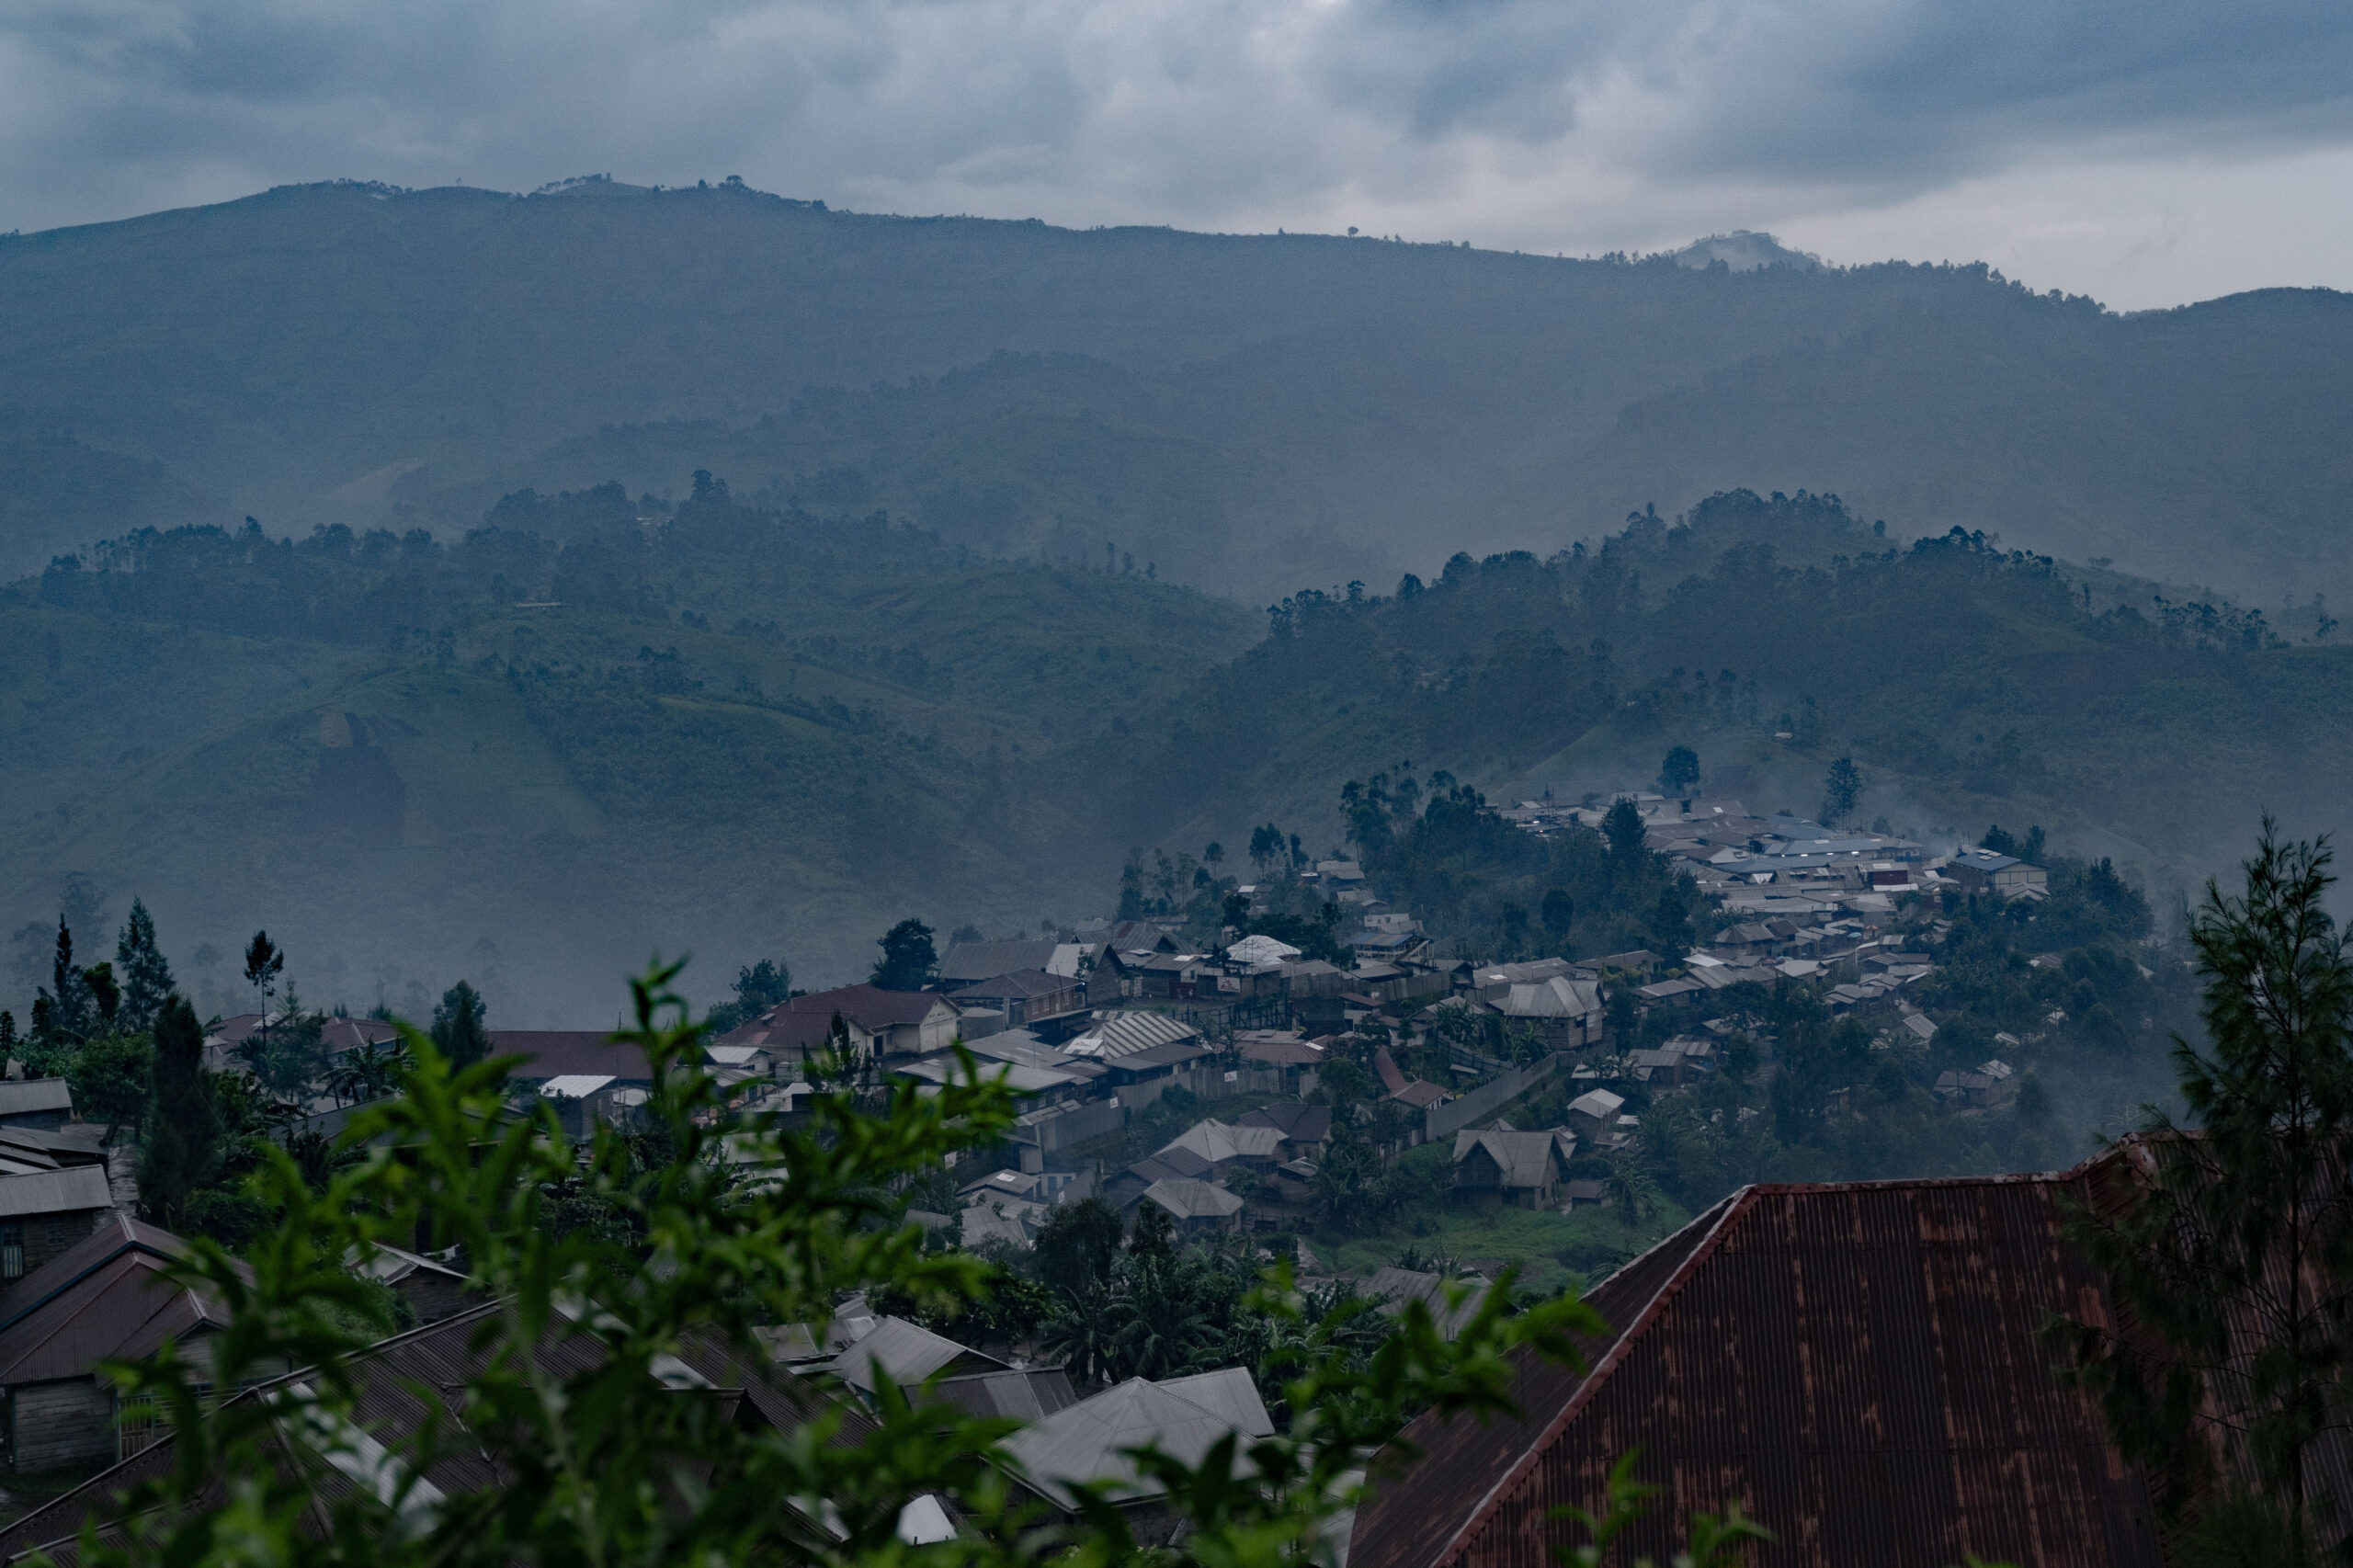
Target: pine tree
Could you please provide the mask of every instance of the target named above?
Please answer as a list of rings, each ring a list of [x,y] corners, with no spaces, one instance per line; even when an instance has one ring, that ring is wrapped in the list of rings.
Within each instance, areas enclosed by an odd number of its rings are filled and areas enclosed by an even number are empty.
[[[2353,1199],[2343,1176],[2353,1124],[2353,956],[2324,904],[2332,878],[2325,842],[2281,844],[2269,819],[2240,893],[2226,896],[2212,881],[2190,932],[2205,981],[2203,1048],[2177,1037],[2174,1059],[2194,1133],[2152,1116],[2128,1202],[2105,1202],[2076,1219],[2075,1235],[2137,1328],[2120,1336],[2108,1321],[2054,1325],[2072,1355],[2074,1377],[2097,1396],[2118,1448],[2149,1470],[2166,1516],[2197,1519],[2192,1535],[2227,1530],[2233,1562],[2343,1561],[2353,1546],[2353,1520],[2325,1518],[2306,1494],[2308,1455],[2353,1429],[2345,1387],[2353,1341]]]
[[[1824,824],[1834,826],[1842,822],[1853,812],[1866,781],[1850,756],[1842,756],[1832,762],[1825,778],[1823,819]]]
[[[434,1013],[430,1034],[437,1048],[456,1068],[467,1067],[481,1062],[490,1053],[491,1040],[485,1026],[486,1004],[468,982],[460,980],[446,993]]]
[[[153,920],[141,900],[135,899],[119,937],[116,966],[121,994],[119,1027],[133,1033],[152,1028],[162,1005],[174,987],[169,966],[157,944]]]
[[[48,1031],[63,1039],[78,1040],[89,1031],[93,1008],[84,972],[74,964],[73,935],[64,915],[61,913],[53,958],[51,988],[44,994],[51,1002]]]
[[[171,994],[160,1008],[154,1024],[153,1089],[139,1174],[141,1206],[150,1220],[169,1229],[180,1223],[191,1197],[211,1178],[219,1128],[203,1070],[203,1030],[186,999]]]

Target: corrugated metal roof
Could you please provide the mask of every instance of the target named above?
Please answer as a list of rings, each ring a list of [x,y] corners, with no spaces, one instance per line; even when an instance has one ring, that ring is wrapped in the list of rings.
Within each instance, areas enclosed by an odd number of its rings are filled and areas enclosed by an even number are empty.
[[[905,1320],[886,1316],[867,1335],[839,1356],[831,1369],[847,1382],[868,1392],[873,1392],[872,1364],[879,1360],[886,1376],[896,1385],[915,1385],[948,1368],[961,1372],[1005,1369],[1005,1362],[933,1333]]]
[[[1074,1055],[1092,1055],[1113,1061],[1155,1048],[1198,1040],[1200,1031],[1166,1014],[1138,1010],[1097,1012],[1092,1028],[1069,1042],[1065,1049]]]
[[[0,1080],[0,1118],[60,1111],[71,1113],[72,1100],[69,1084],[62,1077],[27,1080]]]
[[[1116,1500],[1134,1500],[1160,1494],[1159,1483],[1140,1476],[1123,1450],[1154,1447],[1189,1464],[1198,1464],[1211,1446],[1232,1430],[1262,1437],[1272,1429],[1252,1386],[1245,1409],[1242,1392],[1229,1381],[1209,1382],[1199,1376],[1159,1384],[1137,1377],[1051,1415],[1009,1437],[1002,1446],[1036,1489],[1061,1506],[1073,1504],[1072,1483],[1108,1483]],[[1207,1374],[1210,1380],[1237,1376],[1247,1385],[1249,1373],[1236,1369],[1228,1374]],[[1176,1391],[1189,1385],[1206,1404]]]
[[[1210,1118],[1193,1125],[1157,1152],[1154,1157],[1165,1162],[1172,1150],[1189,1152],[1211,1165],[1236,1159],[1273,1159],[1284,1139],[1280,1130],[1272,1126],[1226,1123]]]
[[[1222,1219],[1240,1211],[1245,1200],[1229,1189],[1198,1178],[1174,1177],[1154,1181],[1141,1196],[1144,1199],[1153,1201],[1178,1219]]]
[[[1037,1421],[1078,1402],[1064,1369],[1058,1368],[987,1372],[944,1379],[934,1386],[938,1398],[976,1417]]]
[[[19,1219],[112,1208],[113,1200],[105,1167],[98,1165],[83,1165],[0,1178],[0,1219]]]
[[[490,1031],[493,1054],[521,1056],[524,1060],[513,1074],[517,1080],[529,1081],[582,1075],[608,1075],[628,1083],[651,1084],[652,1067],[641,1046],[613,1042],[608,1032],[584,1030],[528,1030],[494,1029]]]
[[[1595,1347],[1589,1376],[1521,1356],[1518,1421],[1448,1424],[1425,1416],[1404,1435],[1425,1453],[1403,1476],[1380,1483],[1358,1516],[1350,1568],[1548,1568],[1553,1545],[1582,1540],[1553,1510],[1597,1500],[1610,1463],[1641,1448],[1640,1475],[1665,1487],[1668,1501],[1628,1535],[1626,1551],[1668,1555],[1686,1515],[1738,1498],[1782,1543],[1756,1551],[1757,1563],[1942,1568],[1970,1553],[2029,1563],[2160,1564],[2148,1489],[2109,1449],[2089,1401],[2058,1383],[2036,1333],[2047,1312],[2106,1312],[2100,1281],[2062,1236],[2062,1192],[2081,1192],[2081,1172],[2052,1176],[1745,1188],[1598,1287],[1592,1302],[1620,1331]]]
[[[12,1385],[91,1376],[101,1361],[148,1355],[163,1344],[226,1324],[226,1312],[207,1297],[162,1280],[159,1270],[185,1250],[177,1237],[118,1215],[0,1294],[0,1384]]]
[[[944,983],[987,980],[1018,971],[1045,969],[1054,959],[1060,943],[1051,938],[1040,940],[994,941],[961,941],[951,944],[939,965],[939,975]]]

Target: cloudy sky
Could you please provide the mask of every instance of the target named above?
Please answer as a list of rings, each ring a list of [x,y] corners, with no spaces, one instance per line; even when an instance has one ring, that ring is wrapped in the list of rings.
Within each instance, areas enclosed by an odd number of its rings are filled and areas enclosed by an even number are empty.
[[[1346,229],[1565,254],[1669,248],[1708,233],[1756,227],[1834,261],[1986,259],[2015,278],[2141,308],[2276,284],[2353,285],[2353,5],[2325,0],[16,0],[0,10],[0,228],[36,229],[236,196],[274,184],[336,176],[522,189],[584,172],[654,184],[740,175],[756,187],[860,210],[1040,217],[1069,225],[1139,222],[1221,230]]]

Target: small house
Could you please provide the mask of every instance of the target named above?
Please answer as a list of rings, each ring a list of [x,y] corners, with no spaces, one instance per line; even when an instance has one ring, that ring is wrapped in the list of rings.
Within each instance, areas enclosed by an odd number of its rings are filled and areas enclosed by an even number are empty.
[[[67,1080],[59,1076],[35,1079],[0,1080],[0,1124],[49,1131],[60,1130],[74,1118],[72,1096]]]
[[[1521,1131],[1499,1126],[1495,1129],[1458,1131],[1453,1156],[1453,1188],[1457,1195],[1498,1196],[1514,1206],[1533,1209],[1548,1208],[1555,1201],[1575,1146],[1574,1135],[1563,1130]]]
[[[113,1462],[141,1450],[158,1430],[154,1419],[121,1421],[124,1413],[115,1387],[99,1370],[105,1361],[143,1358],[170,1342],[184,1358],[200,1358],[202,1342],[227,1325],[226,1307],[203,1291],[165,1283],[160,1271],[187,1250],[178,1237],[118,1213],[0,1292],[0,1469],[31,1474],[94,1461]]]
[[[1245,1200],[1229,1189],[1200,1178],[1171,1177],[1154,1181],[1139,1196],[1139,1202],[1151,1202],[1167,1212],[1180,1234],[1197,1234],[1237,1229]]]
[[[2031,892],[2048,893],[2048,871],[2013,857],[1977,848],[1958,851],[1942,869],[1943,874],[1972,892],[1989,892],[2003,899],[2022,896]]]
[[[0,1281],[17,1279],[40,1267],[89,1235],[115,1209],[107,1172],[101,1165],[84,1165],[55,1170],[0,1177]]]
[[[1567,1113],[1570,1129],[1589,1143],[1597,1143],[1617,1131],[1625,1102],[1622,1096],[1605,1089],[1595,1088],[1578,1096],[1570,1103]]]

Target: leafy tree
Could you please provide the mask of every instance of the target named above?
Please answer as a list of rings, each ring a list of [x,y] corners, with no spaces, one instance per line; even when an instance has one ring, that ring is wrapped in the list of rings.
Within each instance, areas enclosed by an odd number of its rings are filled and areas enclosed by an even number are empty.
[[[741,969],[733,988],[733,999],[712,1008],[706,1024],[712,1034],[722,1034],[753,1019],[790,997],[789,971],[781,960],[763,959]]]
[[[2211,881],[2191,931],[2204,983],[2204,1046],[2177,1036],[2174,1056],[2188,1127],[2152,1113],[2125,1201],[2077,1215],[2074,1230],[2140,1332],[2125,1336],[2108,1322],[2059,1324],[2077,1380],[2097,1396],[2118,1448],[2149,1469],[2169,1520],[2229,1520],[2236,1560],[2297,1563],[2341,1560],[2353,1546],[2353,1520],[2324,1517],[2307,1493],[2308,1454],[2353,1423],[2353,1193],[2342,1177],[2353,1134],[2353,969],[2345,937],[2323,906],[2333,878],[2326,841],[2282,843],[2268,818],[2240,892],[2227,895]]]
[[[153,1046],[147,1035],[108,1031],[83,1043],[66,1062],[65,1071],[76,1112],[83,1119],[103,1121],[107,1129],[101,1142],[110,1142],[118,1130],[127,1124],[136,1130],[142,1120],[152,1094]]]
[[[1659,778],[1660,790],[1663,795],[1677,797],[1686,796],[1699,778],[1699,768],[1697,756],[1688,746],[1678,744],[1667,752],[1662,765]]]
[[[83,979],[92,1004],[94,1016],[93,1028],[97,1032],[109,1032],[115,1028],[122,998],[122,993],[116,980],[111,964],[103,961],[84,971]]]
[[[2040,864],[2044,861],[2047,850],[2047,843],[2043,827],[2038,824],[2031,827],[2026,838],[2020,843],[2018,852],[2018,858],[2030,864]]]
[[[116,962],[122,991],[121,1027],[134,1032],[151,1029],[165,997],[172,992],[174,983],[170,969],[158,946],[153,920],[141,900],[135,899],[119,936]]]
[[[1127,1257],[1131,1258],[1162,1258],[1173,1256],[1175,1249],[1175,1232],[1172,1216],[1156,1203],[1147,1202],[1136,1205],[1136,1216],[1127,1240]]]
[[[1825,777],[1823,822],[1826,825],[1836,826],[1850,816],[1867,782],[1850,756],[1843,756],[1832,761]]]
[[[438,1050],[453,1066],[460,1069],[473,1065],[489,1056],[492,1042],[486,1026],[486,1004],[470,983],[462,979],[444,994],[433,1015],[429,1035]]]
[[[1574,899],[1567,889],[1556,886],[1546,891],[1541,901],[1540,917],[1545,933],[1557,943],[1564,943],[1569,937],[1575,913]]]
[[[1124,1226],[1118,1210],[1097,1195],[1055,1207],[1034,1242],[1033,1266],[1040,1281],[1051,1290],[1081,1297],[1108,1283],[1120,1250]]]
[[[938,961],[931,928],[911,916],[896,924],[878,942],[882,953],[870,973],[870,983],[881,989],[897,991],[919,991],[936,977]]]
[[[176,994],[167,998],[156,1017],[152,1074],[153,1090],[141,1154],[139,1186],[142,1209],[150,1221],[177,1231],[193,1195],[213,1178],[219,1126],[203,1068],[203,1029],[188,1002]]]
[[[4,1068],[16,1055],[21,1044],[13,1012],[0,1009],[0,1068]]]
[[[1980,839],[1979,847],[1998,855],[2017,856],[2020,847],[2018,839],[1996,824],[1990,825],[1987,833]]]

